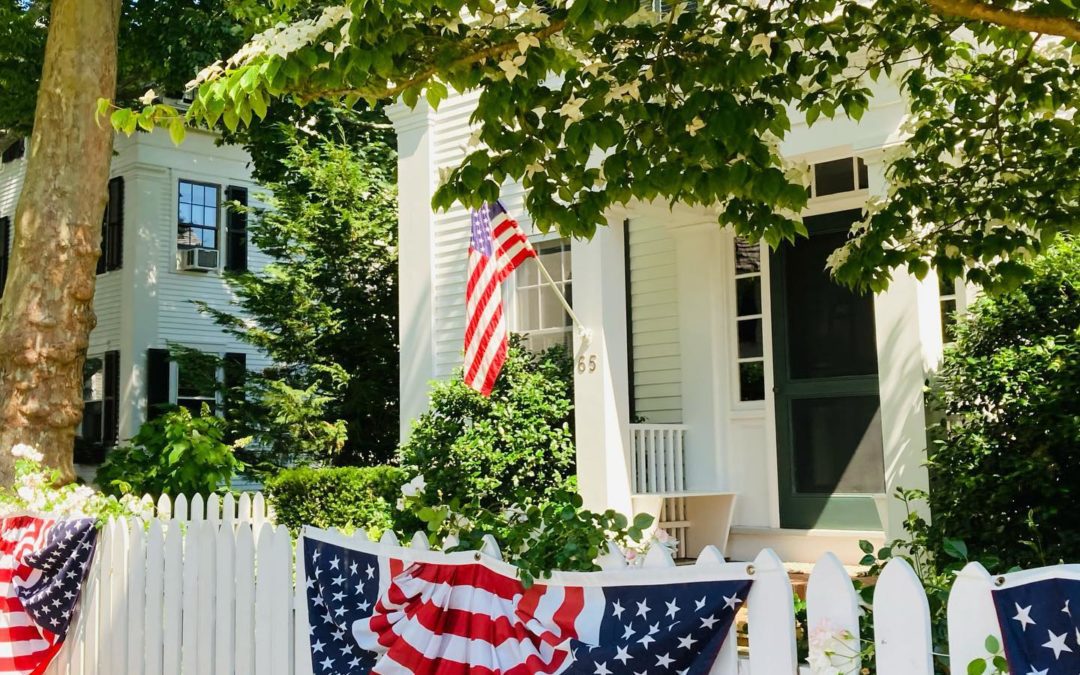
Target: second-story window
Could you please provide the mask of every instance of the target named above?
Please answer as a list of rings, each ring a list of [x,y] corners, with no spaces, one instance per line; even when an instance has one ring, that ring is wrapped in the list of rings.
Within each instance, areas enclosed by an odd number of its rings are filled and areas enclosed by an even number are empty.
[[[216,185],[180,180],[179,187],[178,227],[178,245],[181,249],[196,248],[217,249],[220,203],[220,188]]]
[[[571,258],[570,244],[568,240],[562,240],[535,244],[538,261],[527,261],[515,271],[516,301],[516,319],[513,332],[526,334],[529,347],[533,352],[539,352],[558,344],[571,350],[573,342],[573,324],[556,292],[541,274],[535,262],[543,265],[568,302],[572,301]]]

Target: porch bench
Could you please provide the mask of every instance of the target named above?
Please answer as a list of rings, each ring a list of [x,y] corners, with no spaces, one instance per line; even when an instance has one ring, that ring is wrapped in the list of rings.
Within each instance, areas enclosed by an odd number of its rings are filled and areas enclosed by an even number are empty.
[[[634,513],[647,513],[653,516],[657,525],[679,540],[678,557],[695,558],[706,545],[713,545],[726,554],[727,547],[734,511],[737,493],[724,491],[699,491],[678,490],[674,491],[637,493],[631,495]]]

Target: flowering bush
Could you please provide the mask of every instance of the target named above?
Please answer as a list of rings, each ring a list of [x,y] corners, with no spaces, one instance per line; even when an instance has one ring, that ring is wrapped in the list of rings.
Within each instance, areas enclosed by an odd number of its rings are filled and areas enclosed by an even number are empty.
[[[119,499],[105,495],[86,485],[69,484],[61,485],[59,471],[42,466],[43,456],[35,448],[19,443],[10,450],[15,459],[15,484],[9,488],[0,488],[0,517],[28,511],[58,516],[90,516],[104,522],[109,516],[119,517],[132,515],[147,518],[153,514],[153,504],[130,495]]]

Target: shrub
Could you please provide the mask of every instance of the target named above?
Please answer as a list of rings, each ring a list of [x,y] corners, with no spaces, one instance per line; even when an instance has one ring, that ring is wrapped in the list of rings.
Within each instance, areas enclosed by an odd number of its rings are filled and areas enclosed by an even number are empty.
[[[389,529],[392,523],[392,510],[401,493],[401,487],[405,480],[405,473],[399,468],[388,466],[365,467],[295,468],[282,471],[268,481],[265,486],[269,501],[276,514],[277,522],[286,526],[295,533],[304,525],[312,525],[323,528],[335,527],[342,528]]]
[[[575,452],[571,428],[572,365],[566,350],[558,347],[533,356],[516,337],[511,343],[505,365],[489,399],[466,387],[459,371],[451,380],[433,385],[430,409],[414,423],[410,439],[400,450],[400,463],[410,476],[423,475],[429,503],[475,502],[482,508],[498,511],[520,503],[526,492],[529,503],[543,503],[552,492],[566,487],[574,474]]]
[[[210,412],[205,403],[198,418],[185,408],[176,408],[143,425],[130,444],[111,451],[97,473],[96,481],[104,493],[116,495],[128,493],[149,494],[155,498],[164,493],[175,495],[208,494],[231,485],[231,478],[245,466],[235,455],[232,448],[224,442],[226,422]]]
[[[929,453],[931,523],[930,544],[937,552],[946,550],[946,536],[965,541],[973,559],[998,558],[1003,566],[1029,566],[1080,559],[1080,527],[1072,510],[1080,491],[1076,468],[1080,464],[1080,241],[1065,237],[1034,263],[1034,277],[1014,291],[976,301],[968,318],[957,325],[955,345],[947,351],[938,381],[937,401],[944,415]]]

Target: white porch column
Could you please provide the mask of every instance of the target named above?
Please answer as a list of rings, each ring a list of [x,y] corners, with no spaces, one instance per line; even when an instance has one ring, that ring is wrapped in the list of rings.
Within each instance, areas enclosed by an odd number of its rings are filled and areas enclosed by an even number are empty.
[[[879,387],[887,501],[886,540],[903,536],[904,507],[893,495],[897,487],[929,489],[928,473],[925,467],[927,445],[923,387],[934,353],[940,350],[940,331],[936,279],[932,274],[922,281],[903,270],[895,270],[888,290],[875,296],[875,323],[879,370]],[[871,194],[885,195],[887,187],[880,153],[864,157],[869,169]]]
[[[400,420],[400,440],[407,440],[413,420],[427,409],[429,402],[429,384],[434,376],[433,323],[434,319],[433,284],[434,214],[430,205],[435,186],[436,171],[434,155],[434,114],[426,104],[420,103],[413,111],[397,105],[387,111],[396,128],[398,145],[399,227],[399,266]]]
[[[714,220],[707,223],[670,229],[675,240],[678,265],[679,338],[682,361],[682,393],[683,423],[687,425],[685,452],[687,489],[691,491],[712,491],[728,488],[729,471],[726,439],[731,377],[724,350],[718,344],[726,346],[728,327],[723,318],[735,315],[729,307],[728,289],[722,277],[728,271],[722,251],[722,232]]]
[[[612,508],[627,515],[631,513],[631,490],[628,446],[629,438],[629,390],[624,256],[625,247],[623,223],[620,218],[610,220],[608,227],[600,227],[591,241],[573,240],[572,247],[573,304],[575,312],[585,327],[591,331],[591,339],[583,346],[579,337],[576,342],[574,390],[578,481],[585,508],[598,511]]]

